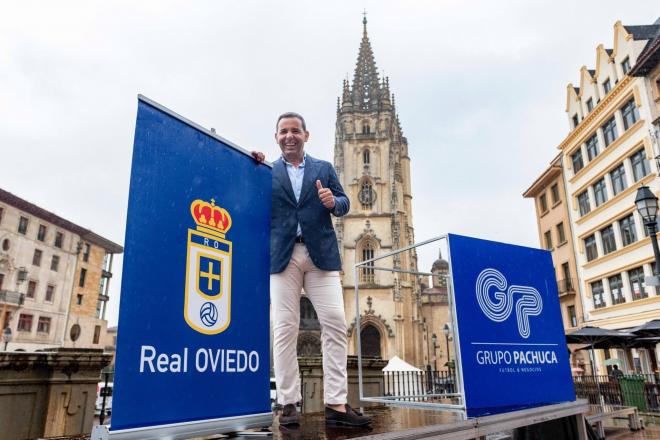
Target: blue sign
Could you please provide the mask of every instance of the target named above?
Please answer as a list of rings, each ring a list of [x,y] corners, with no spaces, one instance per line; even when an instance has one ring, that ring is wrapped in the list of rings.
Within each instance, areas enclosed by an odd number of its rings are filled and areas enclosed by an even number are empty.
[[[130,187],[121,295],[111,431],[270,413],[269,378],[269,269],[271,174],[269,167],[258,164],[245,152],[190,122],[145,99],[139,98]]]
[[[450,259],[463,381],[468,417],[474,417],[575,400],[575,396],[561,316],[556,281],[550,252],[541,250],[449,234]]]

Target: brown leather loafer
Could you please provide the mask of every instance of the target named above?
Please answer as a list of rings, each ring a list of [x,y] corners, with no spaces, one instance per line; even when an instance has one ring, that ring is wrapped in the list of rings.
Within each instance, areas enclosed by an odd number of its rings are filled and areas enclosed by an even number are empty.
[[[326,424],[334,425],[358,427],[366,426],[372,422],[371,417],[365,416],[361,413],[353,409],[350,405],[346,404],[346,413],[340,412],[326,406],[325,409],[325,418]]]
[[[279,417],[279,425],[288,425],[299,424],[299,416],[297,412],[295,404],[286,404],[283,408],[281,413]]]

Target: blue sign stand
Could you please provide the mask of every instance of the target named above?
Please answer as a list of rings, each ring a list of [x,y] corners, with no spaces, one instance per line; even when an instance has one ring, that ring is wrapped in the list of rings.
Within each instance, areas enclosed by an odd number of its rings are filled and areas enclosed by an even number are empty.
[[[129,198],[111,426],[97,428],[93,438],[184,438],[270,425],[272,421],[269,391],[269,271],[271,169],[253,160],[247,151],[144,97],[139,96]]]
[[[568,357],[551,254],[547,251],[448,234],[450,272],[454,296],[453,310],[459,374],[468,417],[476,417],[575,400],[575,396]]]

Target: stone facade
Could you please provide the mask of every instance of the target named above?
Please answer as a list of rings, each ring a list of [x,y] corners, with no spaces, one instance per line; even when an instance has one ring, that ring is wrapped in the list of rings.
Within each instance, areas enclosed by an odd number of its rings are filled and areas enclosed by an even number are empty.
[[[415,275],[365,268],[353,273],[354,263],[413,244],[412,195],[408,142],[402,131],[393,97],[390,92],[389,77],[380,78],[367,32],[366,17],[353,82],[343,81],[342,98],[338,98],[334,163],[339,178],[351,202],[351,209],[348,215],[334,220],[344,269],[342,276],[346,314],[349,325],[349,353],[356,354],[355,303],[355,284],[359,284],[362,341],[364,354],[389,359],[395,355],[414,365],[421,366],[428,362],[425,324],[422,314],[422,293],[421,278]],[[417,271],[417,253],[413,250],[378,261],[377,266],[404,270]]]
[[[580,295],[578,295],[577,263],[575,257],[573,237],[571,233],[572,227],[568,214],[568,206],[561,163],[561,157],[557,156],[550,165],[524,194],[524,197],[535,199],[535,206],[539,239],[542,247],[551,251],[557,283],[564,328],[567,332],[574,331],[584,320]]]
[[[104,354],[99,350],[75,351],[59,348],[57,351],[34,353],[0,353],[0,428],[0,440],[13,440],[18,439],[76,435],[90,432],[93,424],[97,387],[101,369],[109,363],[111,356]]]
[[[76,272],[73,281],[71,304],[67,324],[67,331],[64,341],[64,347],[91,348],[104,348],[105,336],[107,329],[107,322],[105,318],[105,309],[108,298],[109,281],[112,274],[111,270],[113,254],[108,251],[104,247],[86,239],[82,244],[82,249],[78,255]]]
[[[122,247],[92,232],[12,194],[0,189],[0,329],[9,328],[12,337],[7,346],[8,351],[30,350],[74,345],[70,338],[72,327],[78,323],[80,338],[89,335],[74,346],[81,348],[103,348],[99,343],[94,344],[94,330],[99,325],[99,341],[104,340],[102,335],[107,325],[103,318],[111,273],[112,254],[123,252]],[[84,288],[78,288],[83,268],[86,272]],[[80,292],[83,296],[81,304],[76,303]],[[85,256],[89,245],[89,256]]]

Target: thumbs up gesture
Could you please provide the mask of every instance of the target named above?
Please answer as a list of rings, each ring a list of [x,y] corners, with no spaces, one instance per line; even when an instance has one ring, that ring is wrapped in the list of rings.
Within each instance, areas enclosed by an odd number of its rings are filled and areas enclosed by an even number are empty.
[[[317,179],[316,183],[316,187],[318,191],[318,195],[320,200],[324,206],[328,209],[334,209],[335,204],[335,200],[331,190],[327,188],[323,188],[321,181]]]

